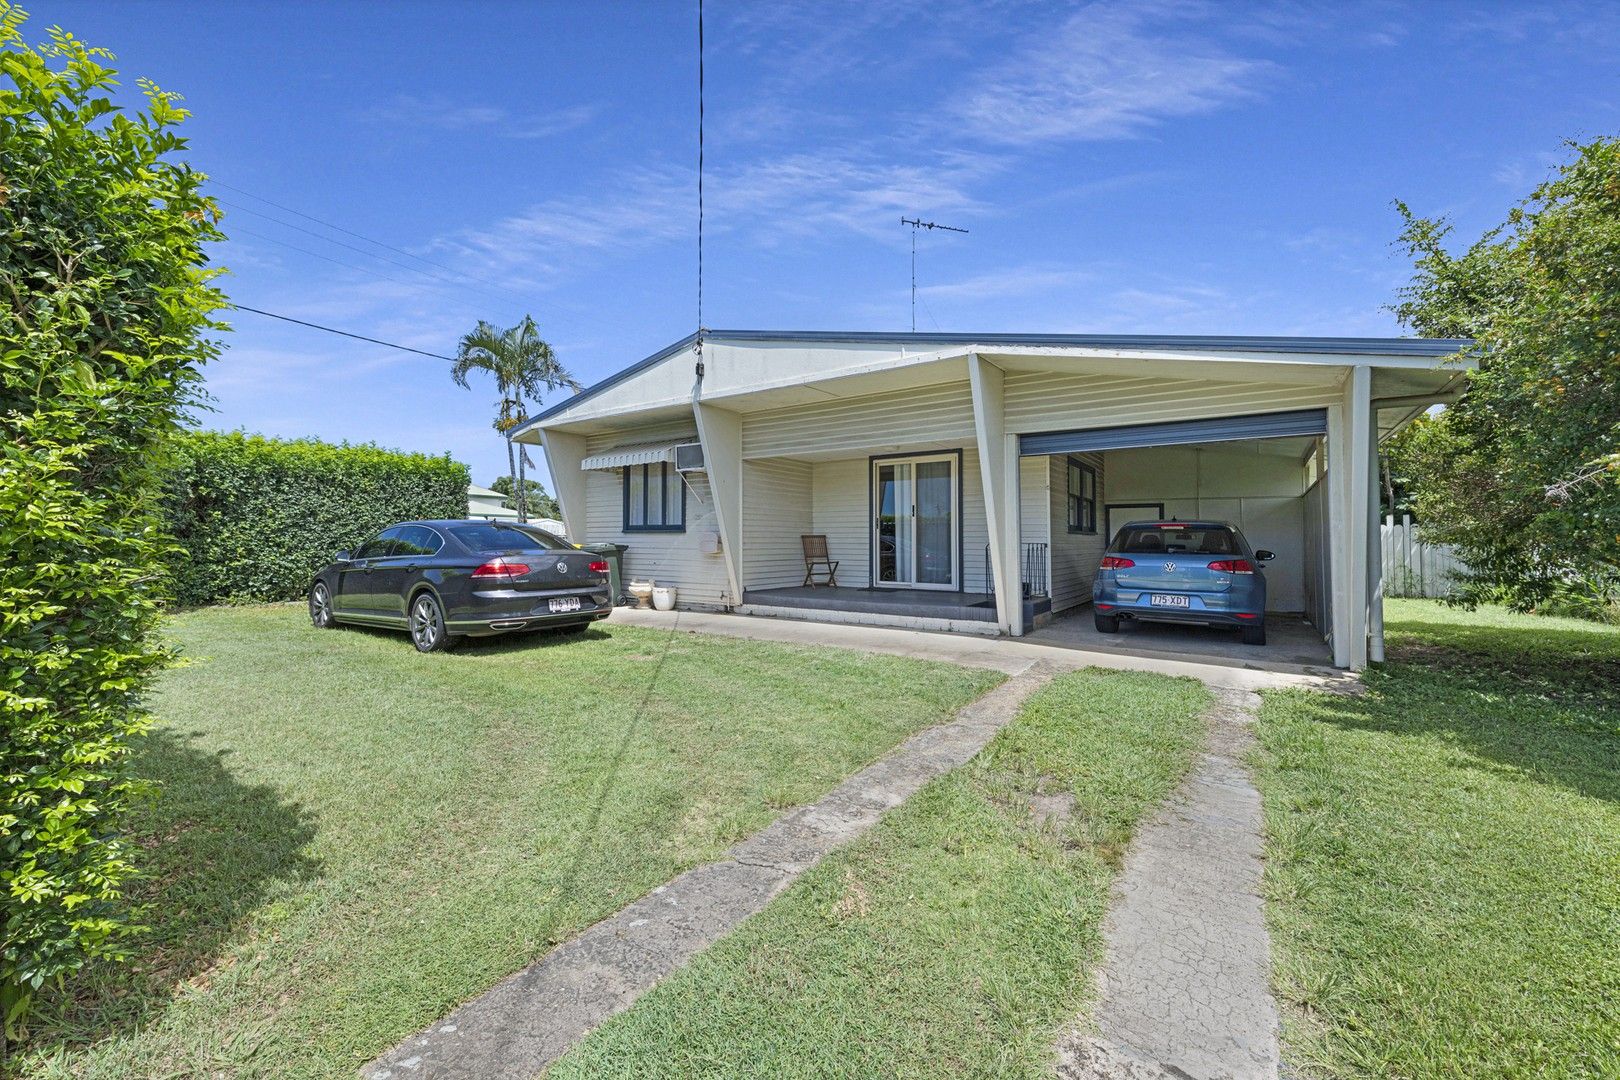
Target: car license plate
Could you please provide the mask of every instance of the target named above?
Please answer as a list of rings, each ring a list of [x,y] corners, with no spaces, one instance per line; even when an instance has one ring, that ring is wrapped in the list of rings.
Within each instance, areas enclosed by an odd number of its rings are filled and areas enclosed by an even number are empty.
[[[569,597],[555,597],[550,600],[550,611],[554,613],[577,611],[581,609],[581,598],[576,596]]]
[[[1152,594],[1150,598],[1150,606],[1156,606],[1186,608],[1190,607],[1190,600],[1187,596]]]

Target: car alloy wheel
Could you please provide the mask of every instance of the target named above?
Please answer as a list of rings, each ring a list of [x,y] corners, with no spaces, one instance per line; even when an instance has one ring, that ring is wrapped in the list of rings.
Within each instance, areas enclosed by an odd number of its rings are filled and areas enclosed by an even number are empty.
[[[332,628],[335,624],[330,595],[325,584],[317,583],[311,590],[309,598],[309,611],[312,624],[317,628]]]
[[[430,593],[422,593],[412,604],[409,627],[414,645],[421,653],[441,650],[446,647],[449,638],[445,628],[441,611],[436,599]]]

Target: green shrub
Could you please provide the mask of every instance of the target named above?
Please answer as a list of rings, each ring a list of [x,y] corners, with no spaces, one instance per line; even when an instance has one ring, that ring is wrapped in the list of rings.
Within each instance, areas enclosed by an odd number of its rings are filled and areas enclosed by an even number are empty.
[[[314,574],[338,549],[352,548],[381,529],[400,520],[466,517],[469,470],[450,458],[396,452],[369,445],[334,445],[312,440],[276,440],[239,433],[196,432],[182,438],[167,508],[167,530],[179,543],[172,569],[176,603],[188,606],[225,601],[296,599],[304,595]]]
[[[6,1035],[15,1035],[37,991],[95,958],[120,955],[132,918],[121,889],[133,869],[129,844],[118,833],[123,812],[139,786],[124,774],[129,738],[146,724],[140,695],[167,655],[151,641],[165,550],[157,510],[166,455],[203,364],[217,352],[205,335],[220,327],[208,317],[225,299],[211,284],[202,243],[219,238],[216,209],[198,189],[202,178],[171,156],[186,145],[171,129],[186,116],[172,97],[143,81],[146,109],[117,111],[108,93],[115,73],[100,62],[111,57],[55,29],[37,50],[21,42],[22,12],[0,0],[0,552],[0,906],[0,1001]]]

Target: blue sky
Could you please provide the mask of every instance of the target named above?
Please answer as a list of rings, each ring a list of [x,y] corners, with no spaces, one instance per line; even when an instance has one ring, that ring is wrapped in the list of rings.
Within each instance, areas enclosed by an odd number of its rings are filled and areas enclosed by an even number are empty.
[[[1398,332],[1384,308],[1406,276],[1391,199],[1455,218],[1460,236],[1477,237],[1561,159],[1561,141],[1620,133],[1620,4],[1327,3],[1323,4],[860,2],[830,4],[708,0],[705,325],[724,328],[907,329],[910,237],[898,218],[919,215],[970,229],[969,236],[924,234],[919,242],[919,330],[1375,335]],[[34,3],[29,36],[55,22],[116,53],[127,83],[143,75],[186,97],[191,162],[224,184],[226,291],[242,303],[447,355],[478,318],[506,325],[531,312],[565,364],[587,385],[695,328],[696,3]],[[209,426],[453,453],[484,484],[506,470],[503,446],[490,429],[493,387],[455,388],[442,363],[240,313],[207,382],[217,404]]]

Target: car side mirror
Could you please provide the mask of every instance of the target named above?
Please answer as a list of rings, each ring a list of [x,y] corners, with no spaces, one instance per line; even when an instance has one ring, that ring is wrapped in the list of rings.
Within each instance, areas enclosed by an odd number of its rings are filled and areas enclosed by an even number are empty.
[[[349,550],[345,549],[341,549],[334,555],[334,561],[342,562],[351,560],[351,554]]]
[[[1262,549],[1255,552],[1255,558],[1261,562],[1270,561],[1276,558],[1276,554],[1268,550]]]

